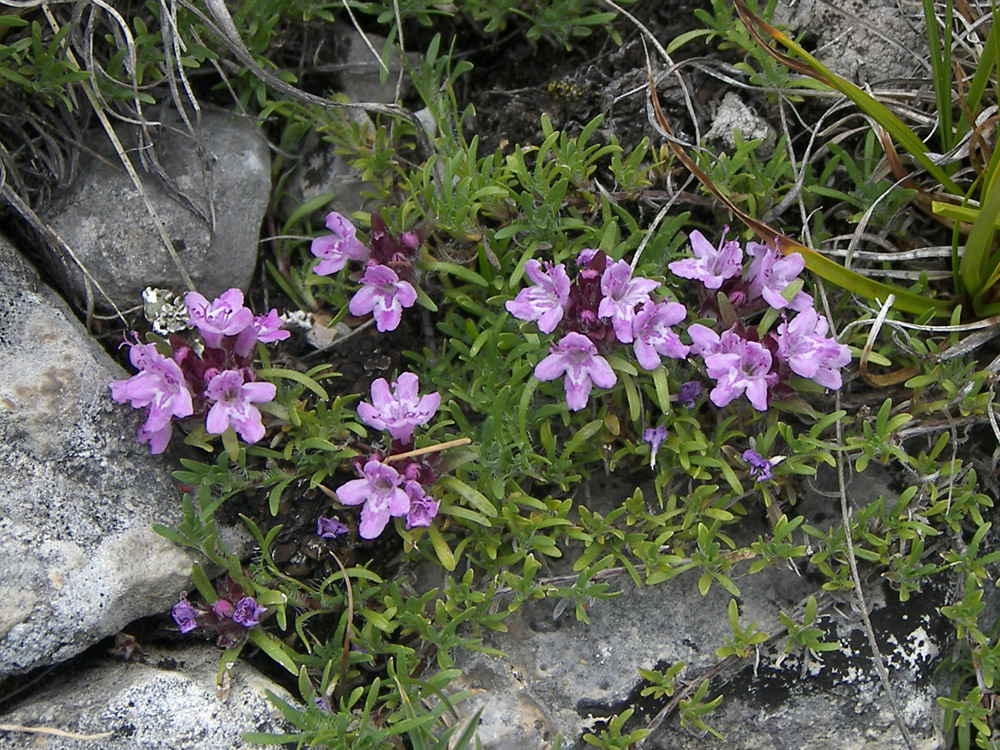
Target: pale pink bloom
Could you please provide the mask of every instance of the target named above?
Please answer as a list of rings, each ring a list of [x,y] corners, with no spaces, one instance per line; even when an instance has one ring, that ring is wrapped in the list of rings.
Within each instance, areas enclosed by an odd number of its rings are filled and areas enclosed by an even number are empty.
[[[630,344],[633,340],[633,324],[636,307],[643,305],[650,300],[649,293],[658,287],[657,281],[641,277],[632,278],[632,271],[629,263],[623,260],[607,266],[601,278],[601,290],[604,296],[598,308],[598,318],[611,320],[618,342]]]
[[[761,412],[767,409],[768,389],[778,378],[771,372],[772,354],[760,343],[744,339],[731,329],[723,333],[713,351],[708,351],[703,347],[701,353],[705,363],[707,374],[718,383],[710,394],[710,399],[717,407],[723,407],[744,393],[754,408]]]
[[[691,348],[683,344],[671,327],[683,320],[687,314],[686,308],[681,303],[667,302],[657,304],[648,300],[637,313],[633,322],[633,349],[640,365],[647,370],[655,370],[661,364],[661,355],[676,359],[685,359]]]
[[[742,272],[743,252],[737,240],[726,241],[724,236],[729,227],[725,227],[723,234],[723,238],[717,248],[712,245],[699,230],[692,231],[689,236],[694,257],[669,263],[668,267],[674,274],[683,278],[699,280],[709,289],[719,289],[726,280],[739,276]]]
[[[576,332],[570,332],[564,336],[545,358],[537,365],[534,371],[535,377],[542,381],[550,381],[564,374],[564,385],[568,408],[574,411],[582,410],[587,404],[592,385],[607,388],[614,386],[617,381],[616,375],[605,358],[599,355],[596,346],[585,336]]]
[[[214,375],[205,390],[205,398],[215,402],[209,410],[206,420],[206,431],[211,434],[221,434],[231,426],[245,442],[253,444],[265,436],[261,413],[253,404],[271,401],[276,395],[275,384],[263,382],[244,382],[243,372],[236,370],[227,370]]]
[[[284,340],[290,337],[290,332],[282,328],[283,322],[275,309],[272,308],[267,314],[254,317],[250,325],[238,335],[233,351],[240,356],[248,356],[257,342],[268,343]]]
[[[547,261],[544,265],[533,259],[525,263],[525,273],[534,286],[522,289],[514,300],[506,301],[505,308],[518,319],[528,321],[537,320],[539,329],[544,333],[551,333],[561,321],[569,298],[571,283],[563,263],[554,266]]]
[[[778,358],[788,363],[792,371],[801,377],[810,378],[824,387],[836,390],[842,386],[842,376],[839,370],[851,362],[850,348],[826,336],[829,329],[828,321],[818,314],[813,307],[799,313],[792,321],[779,324],[776,333]]]
[[[440,404],[441,398],[437,391],[420,397],[418,393],[419,383],[417,375],[410,372],[403,372],[391,385],[383,378],[376,379],[371,386],[371,395],[372,403],[363,402],[358,405],[357,412],[362,421],[376,429],[383,430],[387,429],[394,440],[409,441],[416,426],[427,424],[434,415]]]
[[[410,480],[404,483],[404,489],[410,499],[410,507],[407,513],[405,526],[407,530],[417,527],[425,527],[429,526],[438,513],[439,502],[426,495],[422,486],[418,482]]]
[[[361,280],[363,286],[350,301],[348,309],[352,315],[359,316],[372,312],[379,332],[396,330],[401,320],[402,309],[411,307],[415,304],[417,297],[416,290],[409,282],[401,280],[392,268],[382,265],[370,265],[366,269]]]
[[[185,302],[188,308],[189,316],[188,323],[198,328],[207,347],[220,348],[223,336],[236,336],[253,323],[254,316],[251,310],[244,306],[244,297],[242,291],[237,288],[231,288],[210,303],[199,292],[190,292],[185,295]]]
[[[813,298],[801,290],[795,294],[790,303],[782,294],[786,287],[794,281],[805,267],[805,259],[799,252],[782,256],[776,248],[748,241],[747,250],[753,257],[748,270],[749,289],[753,297],[762,297],[772,307],[779,310],[788,307],[800,312],[813,306]]]
[[[343,269],[348,260],[365,261],[368,257],[369,251],[356,237],[356,229],[346,217],[336,212],[331,212],[326,216],[325,225],[333,234],[316,238],[311,242],[310,252],[322,260],[314,267],[313,272],[320,276],[330,275]]]
[[[364,465],[363,478],[349,481],[336,490],[338,500],[344,505],[350,506],[364,504],[361,514],[359,533],[362,538],[371,539],[378,537],[382,533],[390,518],[406,516],[410,508],[410,497],[401,485],[403,478],[394,468],[375,459],[371,459]]]

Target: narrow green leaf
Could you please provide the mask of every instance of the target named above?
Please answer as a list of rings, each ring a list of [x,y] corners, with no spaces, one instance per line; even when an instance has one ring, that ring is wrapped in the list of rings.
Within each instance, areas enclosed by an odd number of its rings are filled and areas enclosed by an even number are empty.
[[[260,376],[264,378],[283,378],[294,381],[304,386],[314,393],[323,400],[329,400],[327,392],[315,380],[300,372],[283,368],[271,368],[264,368],[257,371]]]

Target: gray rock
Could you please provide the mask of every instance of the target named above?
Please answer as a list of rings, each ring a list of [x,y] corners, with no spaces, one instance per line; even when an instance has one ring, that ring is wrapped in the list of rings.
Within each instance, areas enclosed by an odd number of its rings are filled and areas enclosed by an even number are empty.
[[[197,289],[210,300],[232,286],[246,289],[252,278],[257,258],[260,227],[271,191],[270,160],[267,144],[256,125],[223,112],[205,111],[202,118],[201,145],[173,119],[155,133],[155,154],[169,181],[143,170],[135,153],[138,132],[122,126],[118,136],[130,154],[157,214]],[[168,253],[140,195],[101,131],[95,132],[86,145],[105,159],[83,155],[78,180],[57,194],[43,216],[120,308],[124,309],[140,303],[143,288],[150,286],[181,291],[184,286],[180,273]],[[85,277],[76,264],[57,248],[50,250],[52,267],[69,297],[79,304],[86,298]],[[107,302],[95,291],[95,304],[107,310]]]
[[[264,694],[265,689],[290,702],[287,692],[243,662],[236,662],[228,673],[228,694],[221,694],[215,680],[221,651],[203,645],[177,651],[146,651],[140,663],[127,663],[106,658],[66,681],[32,697],[30,701],[1,717],[0,723],[28,727],[56,729],[80,735],[97,735],[109,732],[111,736],[89,740],[13,731],[0,732],[0,750],[13,750],[29,746],[60,750],[211,750],[260,747],[241,740],[244,732],[287,733],[290,729]]]
[[[636,588],[625,575],[614,580],[619,597],[588,603],[589,626],[576,620],[571,606],[563,612],[557,600],[530,602],[506,620],[508,633],[487,633],[484,644],[505,654],[501,658],[485,653],[459,654],[455,663],[465,674],[453,687],[473,690],[474,696],[458,706],[464,718],[483,708],[479,734],[485,750],[515,750],[547,747],[561,734],[564,747],[573,747],[585,731],[598,731],[609,719],[631,705],[641,705],[644,715],[633,717],[634,729],[644,726],[664,704],[640,698],[638,669],[662,669],[683,660],[682,680],[695,681],[721,661],[716,652],[733,635],[727,619],[728,594],[715,584],[705,597],[697,592],[695,571],[658,585]],[[820,622],[841,648],[822,655],[822,664],[795,651],[785,656],[783,638],[761,647],[759,663],[712,680],[709,698],[724,694],[723,706],[704,720],[728,738],[725,744],[680,727],[676,713],[648,738],[647,750],[706,750],[719,746],[775,750],[833,747],[873,750],[903,746],[872,664],[860,621],[847,597]],[[947,634],[931,627],[944,627],[934,608],[943,602],[945,591],[916,593],[904,607],[892,593],[883,598],[877,586],[868,595],[877,610],[873,616],[908,725],[923,750],[941,747],[942,712],[935,702],[939,690],[928,678],[945,650]],[[778,610],[788,612],[819,588],[787,569],[767,568],[754,575],[740,575],[742,563],[732,572],[740,593],[740,626],[755,622],[758,630],[772,634],[779,630]],[[613,479],[596,481],[587,504],[603,514],[632,492],[632,485],[617,486]],[[889,491],[876,468],[851,483],[852,498],[861,506]],[[800,504],[814,513],[810,522],[822,529],[837,520],[830,499],[816,496]],[[749,515],[737,530],[744,543],[766,532],[762,522]]]
[[[734,131],[739,131],[744,142],[758,139],[762,141],[758,149],[762,152],[771,152],[775,144],[775,132],[771,126],[744,103],[735,92],[727,92],[720,103],[711,128],[705,136],[706,140],[719,143],[728,151],[734,151],[737,147]]]
[[[68,659],[134,619],[168,610],[188,584],[192,555],[150,530],[154,521],[170,525],[180,522],[180,495],[170,475],[173,461],[149,455],[148,448],[135,441],[137,414],[110,401],[107,383],[127,376],[90,337],[59,297],[46,287],[6,241],[0,238],[0,395],[0,441],[6,449],[0,473],[0,675],[18,673]]]
[[[831,4],[822,0],[779,0],[773,19],[774,24],[789,27],[796,35],[806,33],[814,36],[820,46],[815,51],[816,56],[836,73],[849,79],[872,83],[913,76],[928,77],[926,28],[920,2],[901,3],[896,0],[848,0]]]

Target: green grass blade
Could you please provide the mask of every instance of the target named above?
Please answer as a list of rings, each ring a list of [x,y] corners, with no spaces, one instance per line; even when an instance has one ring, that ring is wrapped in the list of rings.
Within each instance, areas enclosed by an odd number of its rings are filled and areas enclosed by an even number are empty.
[[[951,97],[953,88],[951,70],[951,27],[953,11],[953,0],[945,0],[944,5],[944,39],[939,34],[935,9],[935,0],[923,0],[923,4],[933,82],[935,93],[939,126],[938,130],[943,152],[949,151],[955,143],[952,129],[952,106]]]

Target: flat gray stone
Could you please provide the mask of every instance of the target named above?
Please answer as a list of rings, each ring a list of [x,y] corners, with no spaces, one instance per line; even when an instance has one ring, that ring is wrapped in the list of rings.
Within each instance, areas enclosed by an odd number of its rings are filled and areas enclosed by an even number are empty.
[[[151,531],[152,523],[175,525],[180,521],[181,495],[170,475],[176,460],[167,456],[154,457],[134,437],[140,416],[126,406],[115,405],[109,398],[108,383],[128,376],[87,333],[60,298],[43,284],[7,241],[0,237],[0,437],[5,456],[0,465],[0,654],[0,676],[14,674],[66,660],[135,619],[168,610],[188,584],[193,555]]]
[[[174,116],[166,120],[168,125],[153,129],[155,154],[172,185],[143,170],[136,152],[138,132],[122,125],[117,134],[130,154],[156,212],[188,273],[201,293],[211,300],[230,287],[248,288],[257,262],[260,228],[271,190],[270,159],[267,144],[256,124],[226,112],[208,110],[203,113],[199,143]],[[121,309],[141,303],[141,291],[148,286],[184,291],[183,279],[167,251],[140,195],[102,131],[91,133],[86,145],[102,156],[103,160],[82,153],[79,176],[73,184],[58,192],[42,215]],[[86,299],[85,274],[59,249],[50,249],[51,266],[67,296],[79,305]],[[95,289],[95,304],[104,309],[111,309]]]

